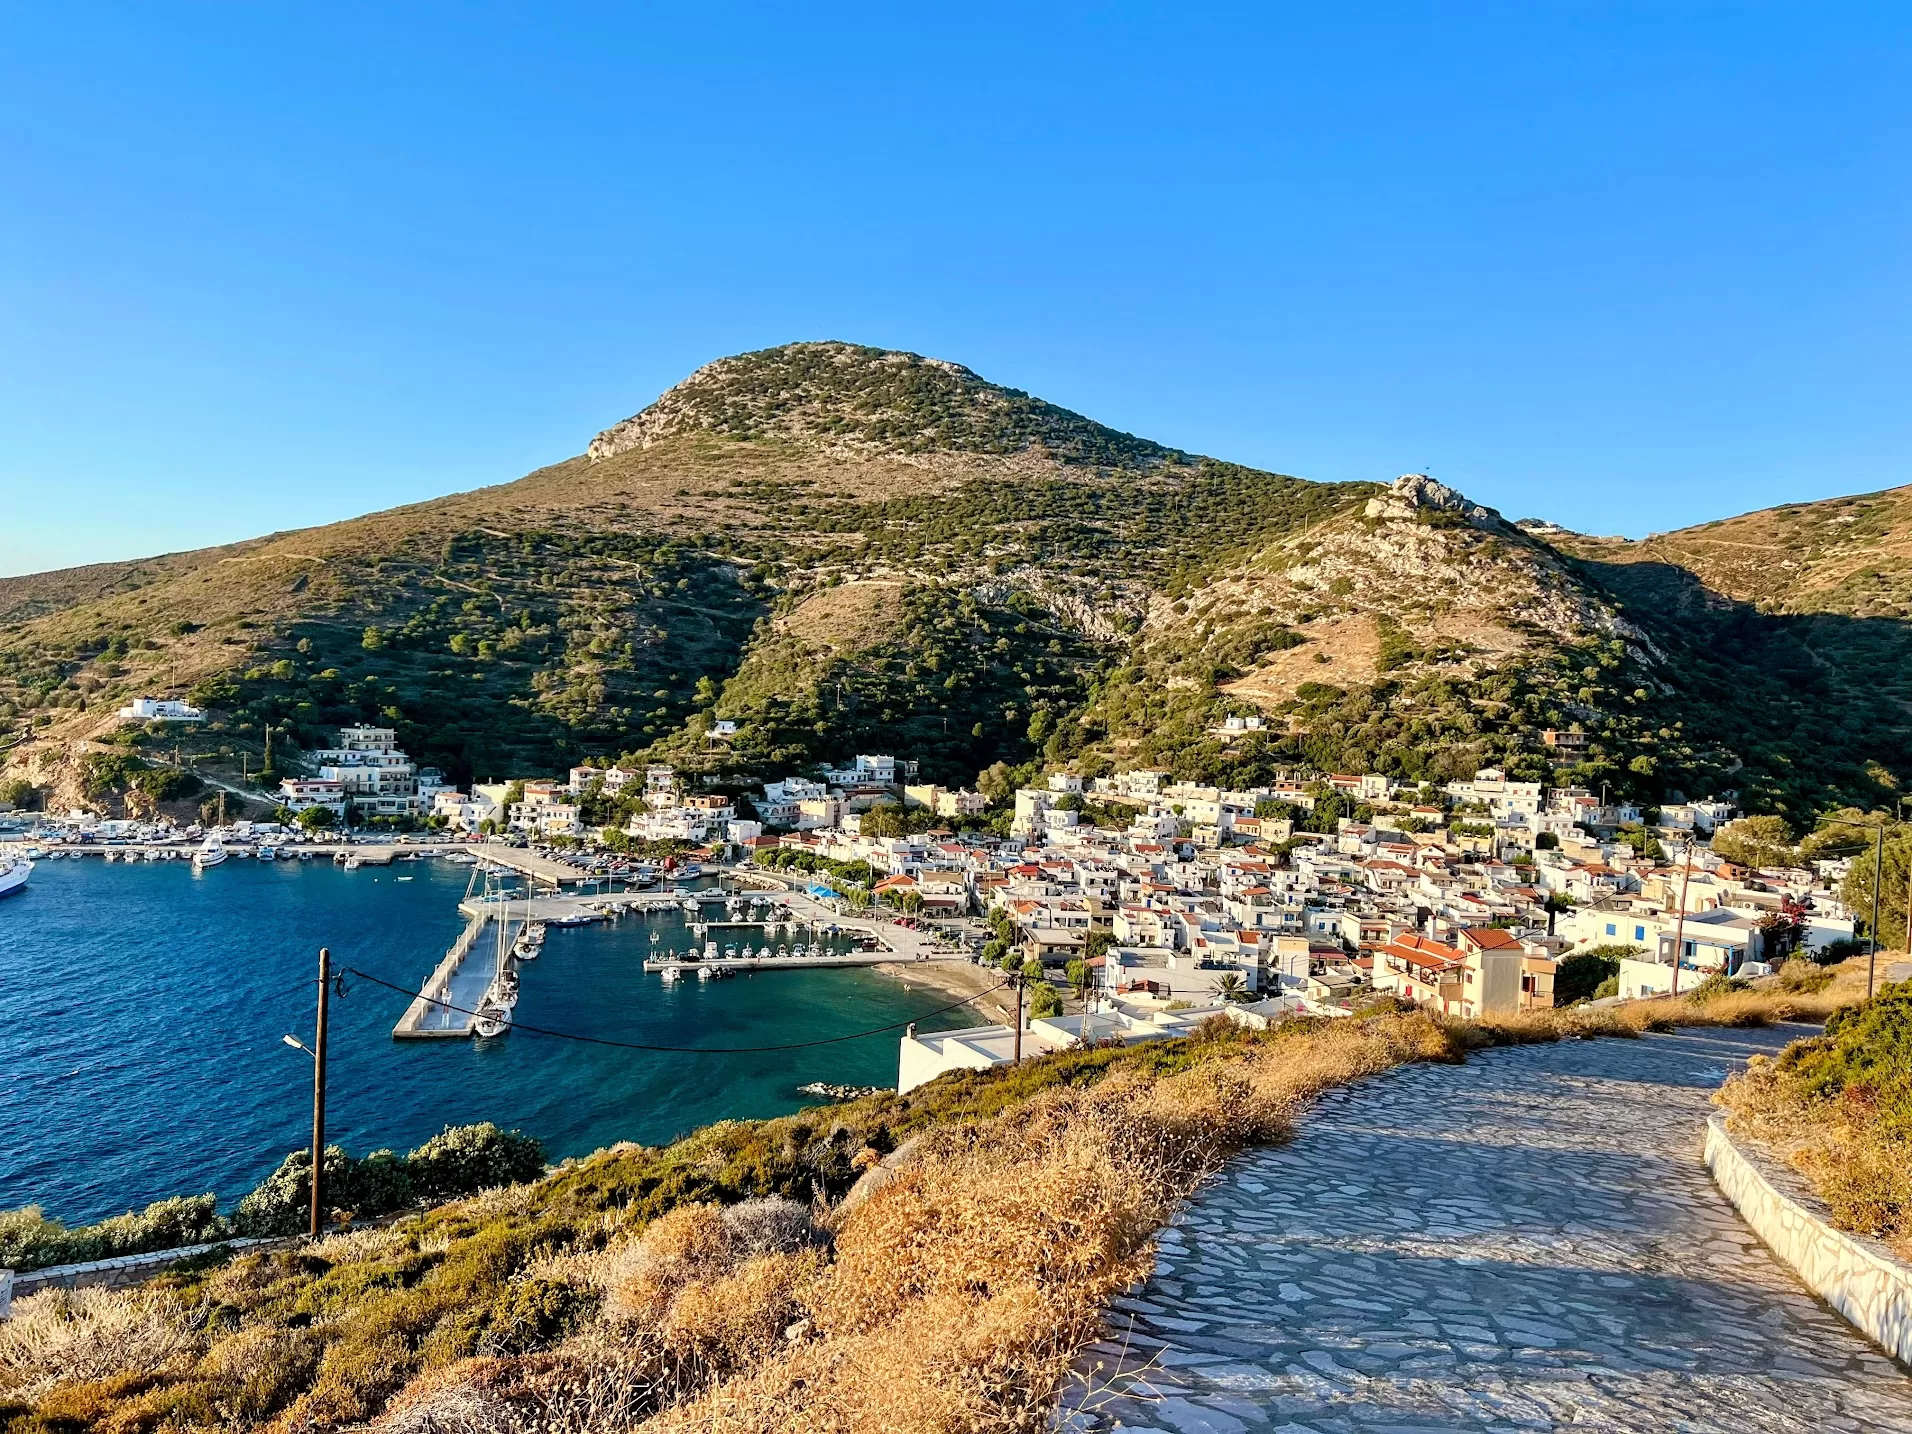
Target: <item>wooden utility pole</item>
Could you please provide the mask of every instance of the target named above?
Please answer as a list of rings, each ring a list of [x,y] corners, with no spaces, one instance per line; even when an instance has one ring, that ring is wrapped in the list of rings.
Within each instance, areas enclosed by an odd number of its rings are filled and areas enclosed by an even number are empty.
[[[1014,1034],[1013,1055],[1013,1062],[1019,1066],[1022,1052],[1023,996],[1023,975],[1018,971],[1012,977],[1012,988],[1015,1000],[1015,1008],[1012,1024]]]
[[[1884,827],[1882,823],[1876,830],[1875,869],[1871,931],[1871,938],[1869,946],[1867,994],[1869,1000],[1875,992],[1876,961],[1879,947],[1880,896],[1883,876],[1882,864]]]
[[[1679,901],[1679,909],[1676,915],[1676,926],[1671,994],[1677,998],[1679,992],[1679,982],[1683,950],[1683,928],[1687,902],[1688,882],[1690,878],[1690,843],[1682,847],[1682,879]]]
[[[328,948],[321,948],[319,955],[318,996],[314,1048],[313,1120],[309,1235],[318,1239],[323,1227],[322,1172],[325,1143],[325,1096],[330,980],[330,957]]]

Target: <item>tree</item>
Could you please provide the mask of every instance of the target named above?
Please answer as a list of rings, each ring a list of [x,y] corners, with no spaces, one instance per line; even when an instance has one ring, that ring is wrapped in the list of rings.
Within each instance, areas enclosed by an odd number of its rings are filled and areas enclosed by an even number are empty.
[[[1113,932],[1108,930],[1090,930],[1085,936],[1082,958],[1086,961],[1105,956],[1117,943]]]
[[[1067,979],[1079,998],[1086,998],[1091,979],[1092,969],[1085,960],[1079,958],[1068,961],[1065,971]]]
[[[982,958],[986,964],[996,965],[1001,963],[1002,959],[1009,951],[1009,946],[1007,942],[998,936],[986,942],[982,949]]]
[[[1555,968],[1554,1001],[1556,1007],[1563,1007],[1594,996],[1601,985],[1610,979],[1617,981],[1620,959],[1643,954],[1643,948],[1628,945],[1594,947],[1562,957]]]
[[[1742,818],[1728,824],[1715,833],[1712,842],[1712,849],[1727,860],[1743,866],[1762,867],[1789,864],[1796,856],[1793,830],[1783,816],[1762,815]]]
[[[37,803],[38,791],[34,784],[22,776],[0,781],[0,805],[22,810],[30,809]]]
[[[1062,1012],[1062,1002],[1060,994],[1053,985],[1046,981],[1038,980],[1029,987],[1029,1015],[1031,1019],[1041,1019],[1059,1016]]]
[[[299,813],[296,820],[299,826],[307,832],[314,832],[332,829],[336,823],[336,816],[330,808],[322,805],[314,805]]]
[[[1027,981],[1041,981],[1045,974],[1045,969],[1041,961],[1037,958],[1032,956],[1023,961],[1020,972]]]
[[[1247,1002],[1253,1000],[1253,993],[1248,990],[1245,980],[1241,974],[1234,972],[1229,972],[1220,977],[1216,984],[1216,993],[1224,1002],[1233,1003]]]

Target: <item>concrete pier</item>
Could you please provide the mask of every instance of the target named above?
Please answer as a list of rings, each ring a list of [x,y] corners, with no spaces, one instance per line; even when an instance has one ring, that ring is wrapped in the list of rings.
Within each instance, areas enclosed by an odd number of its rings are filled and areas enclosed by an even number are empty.
[[[396,1039],[431,1039],[462,1038],[470,1035],[472,1016],[497,973],[499,959],[494,921],[507,920],[502,910],[475,913],[391,1032]]]

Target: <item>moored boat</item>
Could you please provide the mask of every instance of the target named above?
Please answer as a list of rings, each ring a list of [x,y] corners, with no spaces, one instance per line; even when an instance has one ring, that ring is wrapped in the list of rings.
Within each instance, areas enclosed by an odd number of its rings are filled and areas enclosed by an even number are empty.
[[[23,857],[0,858],[0,898],[17,894],[25,889],[33,867],[33,862]]]
[[[208,836],[194,855],[192,859],[194,867],[202,870],[223,863],[228,857],[227,851],[217,836]]]

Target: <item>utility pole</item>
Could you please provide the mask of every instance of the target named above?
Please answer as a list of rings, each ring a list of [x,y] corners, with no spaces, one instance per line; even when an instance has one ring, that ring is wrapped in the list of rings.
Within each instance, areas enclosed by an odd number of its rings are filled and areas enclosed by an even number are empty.
[[[321,948],[319,955],[318,1000],[313,1054],[314,1063],[312,1157],[310,1191],[311,1195],[309,1233],[312,1238],[319,1238],[323,1227],[322,1170],[324,1152],[325,1096],[330,983],[330,956],[328,948]]]
[[[1676,915],[1676,926],[1671,993],[1674,997],[1678,996],[1681,965],[1683,957],[1683,928],[1687,902],[1688,882],[1690,878],[1690,842],[1682,847],[1682,878],[1679,901],[1679,909]]]
[[[1875,861],[1875,877],[1873,885],[1873,903],[1868,965],[1868,999],[1872,998],[1875,988],[1876,959],[1879,947],[1879,920],[1881,891],[1884,826],[1882,822],[1876,830]]]
[[[1012,975],[1011,983],[1015,999],[1015,1009],[1012,1024],[1014,1034],[1013,1063],[1019,1065],[1022,1052],[1023,978],[1019,971]]]

